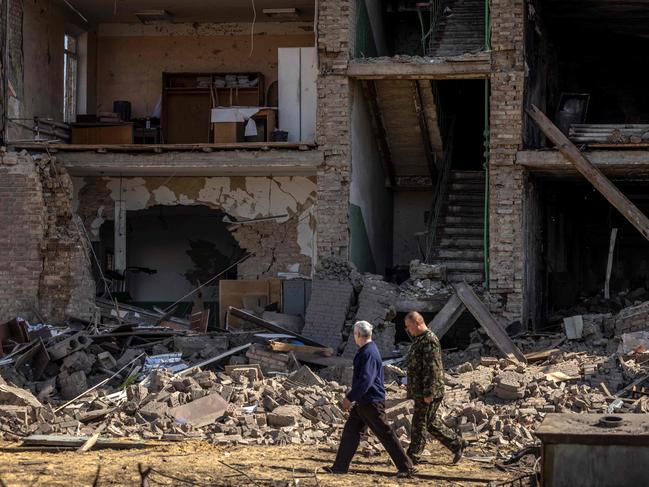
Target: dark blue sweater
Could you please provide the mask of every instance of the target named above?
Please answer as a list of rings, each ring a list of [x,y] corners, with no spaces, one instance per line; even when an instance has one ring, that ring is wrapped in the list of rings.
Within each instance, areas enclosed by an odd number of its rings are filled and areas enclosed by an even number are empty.
[[[374,342],[369,342],[356,351],[354,362],[352,389],[347,395],[347,400],[361,404],[368,404],[385,401],[384,376],[382,361],[378,348]]]

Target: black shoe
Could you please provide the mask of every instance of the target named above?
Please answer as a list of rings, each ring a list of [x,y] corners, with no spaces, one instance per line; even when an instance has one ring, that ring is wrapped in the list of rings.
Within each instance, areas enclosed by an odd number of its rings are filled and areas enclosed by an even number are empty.
[[[452,461],[453,465],[457,464],[461,460],[463,456],[464,450],[468,444],[465,440],[460,440],[460,441],[456,447],[456,448],[451,451],[455,454],[454,455]]]
[[[396,477],[399,478],[411,478],[417,473],[417,469],[413,467],[413,468],[406,470],[401,470],[397,472]]]
[[[324,473],[333,474],[345,474],[348,472],[341,470],[337,469],[332,466],[327,466],[322,469]]]

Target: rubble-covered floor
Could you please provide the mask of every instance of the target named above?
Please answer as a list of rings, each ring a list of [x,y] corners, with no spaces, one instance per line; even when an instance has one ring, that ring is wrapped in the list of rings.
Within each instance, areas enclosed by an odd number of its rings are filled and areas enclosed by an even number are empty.
[[[515,478],[517,472],[503,472],[486,463],[464,460],[457,465],[450,465],[450,455],[439,444],[429,443],[431,463],[421,465],[419,479],[395,479],[393,466],[389,464],[387,454],[368,457],[358,454],[351,466],[353,473],[344,476],[323,474],[321,468],[333,462],[335,453],[322,445],[252,446],[217,447],[201,440],[175,443],[164,443],[146,450],[102,450],[80,454],[73,452],[47,453],[42,452],[0,453],[0,480],[10,487],[38,485],[59,486],[79,485],[116,486],[140,486],[141,482],[138,465],[144,469],[152,468],[149,485],[247,486],[252,485],[273,486],[340,486],[377,485],[386,486],[421,485],[422,479],[435,486],[469,486],[486,485],[488,481],[502,481]],[[246,474],[248,478],[230,467],[235,468]],[[99,470],[99,481],[93,484]],[[316,468],[321,469],[315,478]],[[166,478],[162,474],[170,476],[176,479]],[[12,445],[4,442],[3,447]],[[480,481],[471,482],[472,478]]]

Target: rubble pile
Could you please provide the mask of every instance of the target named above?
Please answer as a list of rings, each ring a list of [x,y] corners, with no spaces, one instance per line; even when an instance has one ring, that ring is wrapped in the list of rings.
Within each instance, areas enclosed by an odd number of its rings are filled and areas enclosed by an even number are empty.
[[[166,369],[155,369],[146,381],[126,387],[121,393],[109,395],[97,393],[58,411],[48,405],[44,405],[28,391],[4,384],[0,385],[0,437],[4,439],[17,439],[30,434],[90,434],[101,424],[107,424],[105,431],[108,436],[148,439],[204,438],[215,443],[250,443],[265,444],[310,443],[332,441],[344,423],[345,415],[338,405],[346,388],[335,383],[327,383],[304,366],[289,377],[265,378],[259,377],[255,368],[245,367],[234,368],[230,373],[195,370],[186,375],[176,376]]]

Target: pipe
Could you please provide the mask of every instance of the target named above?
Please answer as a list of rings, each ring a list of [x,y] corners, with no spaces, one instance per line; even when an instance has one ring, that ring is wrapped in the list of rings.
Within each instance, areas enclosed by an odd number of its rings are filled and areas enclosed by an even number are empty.
[[[485,0],[485,13],[484,36],[484,46],[485,50],[489,50],[490,40],[490,19],[489,0]]]
[[[483,230],[483,247],[484,269],[484,285],[485,289],[489,289],[489,200],[489,114],[489,81],[487,77],[484,83],[484,157],[485,182],[484,197]]]

